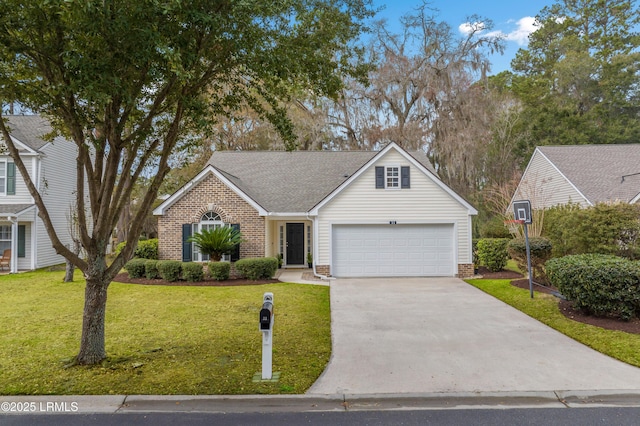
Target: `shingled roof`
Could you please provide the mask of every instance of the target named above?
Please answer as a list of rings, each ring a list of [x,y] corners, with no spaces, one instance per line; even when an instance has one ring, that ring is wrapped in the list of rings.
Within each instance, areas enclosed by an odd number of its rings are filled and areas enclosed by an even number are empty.
[[[52,129],[48,121],[38,115],[11,115],[7,117],[9,121],[9,126],[12,137],[16,139],[33,150],[37,151],[47,144],[47,141],[43,140],[42,136],[52,131]]]
[[[592,203],[618,201],[631,202],[640,192],[640,144],[614,144],[610,145],[543,146],[536,148]]]
[[[295,151],[291,152],[277,151],[218,151],[213,154],[209,161],[211,165],[268,212],[308,212],[375,156],[379,152],[369,151]],[[411,155],[428,168],[426,156]]]

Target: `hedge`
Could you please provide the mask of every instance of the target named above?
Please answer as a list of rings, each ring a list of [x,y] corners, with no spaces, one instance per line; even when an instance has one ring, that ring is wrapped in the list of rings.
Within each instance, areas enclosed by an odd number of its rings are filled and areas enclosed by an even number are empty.
[[[493,272],[497,272],[501,270],[506,266],[508,257],[507,246],[509,239],[503,238],[486,238],[484,239],[479,239],[477,244],[478,254],[478,259],[481,265],[486,267]]]
[[[230,276],[230,266],[231,266],[229,262],[208,262],[208,272],[209,276],[215,280],[219,281],[228,280]]]
[[[128,273],[130,278],[141,278],[145,276],[145,267],[146,259],[133,259],[125,264],[124,268]]]
[[[569,300],[573,302],[575,307],[589,314],[600,316],[610,316],[627,320],[640,316],[640,262],[634,261],[611,255],[593,254],[581,254],[552,259],[546,263],[546,270],[552,284]]]
[[[545,262],[551,258],[552,250],[551,242],[547,238],[539,237],[530,237],[529,242],[531,262],[533,273],[532,277],[544,284],[548,284],[548,280],[544,266]],[[514,239],[508,242],[507,249],[509,256],[514,259],[518,267],[522,271],[526,271],[527,267],[526,244],[524,239]]]
[[[150,259],[145,261],[145,275],[147,279],[155,279],[159,277],[159,273],[157,265],[158,261],[156,260]]]
[[[278,267],[278,259],[274,257],[269,257],[265,258],[247,258],[239,260],[235,263],[236,270],[239,275],[245,278],[254,280],[261,279],[267,279],[273,277]]]
[[[135,256],[140,258],[147,259],[151,259],[158,260],[158,239],[150,239],[148,240],[143,240],[139,241],[135,252]]]
[[[162,279],[169,282],[174,282],[180,279],[181,272],[182,266],[182,262],[178,261],[170,260],[161,260],[163,261],[158,261],[157,265],[159,273]]]
[[[576,204],[570,204],[552,207],[546,210],[544,216],[543,236],[549,238],[553,245],[553,257],[559,257],[578,254],[593,253],[614,255],[631,259],[640,259],[640,205],[623,203],[613,204],[600,203],[585,209]]]
[[[204,276],[203,269],[203,265],[199,263],[191,262],[182,263],[182,276],[186,281],[195,282],[202,281]]]

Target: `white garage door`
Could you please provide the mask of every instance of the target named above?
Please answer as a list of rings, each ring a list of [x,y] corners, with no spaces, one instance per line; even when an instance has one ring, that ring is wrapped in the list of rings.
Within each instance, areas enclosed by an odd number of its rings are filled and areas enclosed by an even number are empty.
[[[454,245],[453,224],[437,224],[435,225],[334,225],[332,229],[332,248],[332,275],[339,277],[427,276],[454,276]]]

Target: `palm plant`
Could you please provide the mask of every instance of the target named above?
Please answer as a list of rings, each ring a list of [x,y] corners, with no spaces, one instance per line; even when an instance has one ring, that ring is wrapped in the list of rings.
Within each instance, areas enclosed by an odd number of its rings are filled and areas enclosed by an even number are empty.
[[[206,229],[194,234],[189,238],[189,242],[193,242],[201,253],[209,255],[212,261],[220,261],[223,255],[231,253],[243,240],[240,231],[232,227],[218,227],[213,229]]]

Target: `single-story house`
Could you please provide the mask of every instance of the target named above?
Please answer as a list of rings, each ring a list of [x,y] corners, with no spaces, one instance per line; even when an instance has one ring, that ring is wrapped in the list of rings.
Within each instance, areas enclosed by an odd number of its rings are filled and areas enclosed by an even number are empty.
[[[636,203],[640,198],[640,144],[614,144],[610,145],[589,145],[541,146],[536,148],[514,194],[512,200],[530,200],[533,209],[542,209],[571,202],[586,207],[603,202],[613,202]]]
[[[238,227],[246,241],[240,245],[239,258],[282,255],[285,268],[307,268],[307,256],[312,257],[313,271],[320,276],[353,277],[408,276],[473,276],[471,219],[478,211],[437,177],[424,154],[410,154],[394,142],[379,151],[220,151],[213,154],[207,167],[153,211],[158,218],[159,258],[192,261],[208,260],[187,240],[194,232],[218,226],[231,225]]]

